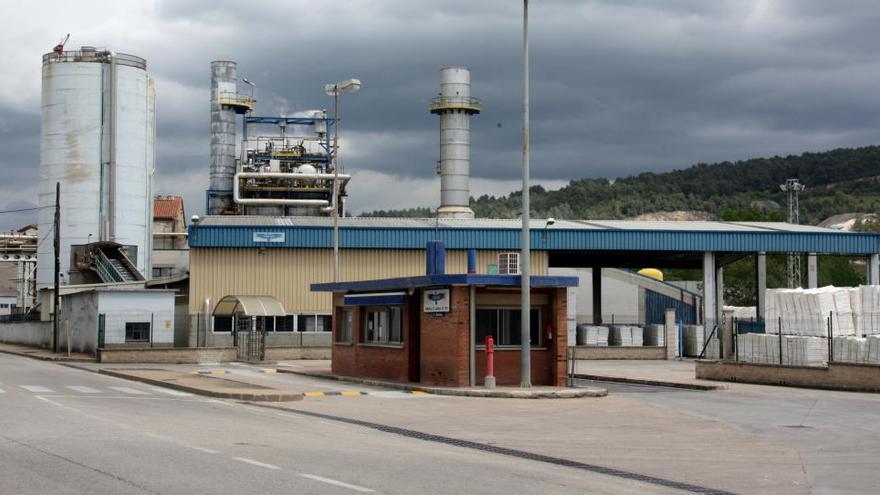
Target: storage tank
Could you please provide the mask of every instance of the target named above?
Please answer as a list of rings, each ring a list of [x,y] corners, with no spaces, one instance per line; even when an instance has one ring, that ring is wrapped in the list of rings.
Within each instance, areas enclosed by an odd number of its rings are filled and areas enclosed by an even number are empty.
[[[127,254],[145,277],[151,276],[152,210],[153,175],[155,164],[155,82],[146,70],[146,60],[135,56],[83,46],[79,51],[54,51],[43,56],[42,85],[39,220],[39,234],[37,286],[41,288],[52,286],[54,262],[52,235],[56,181],[61,183],[61,272],[64,276],[62,282],[70,281],[71,247],[98,241],[113,241],[128,247]]]

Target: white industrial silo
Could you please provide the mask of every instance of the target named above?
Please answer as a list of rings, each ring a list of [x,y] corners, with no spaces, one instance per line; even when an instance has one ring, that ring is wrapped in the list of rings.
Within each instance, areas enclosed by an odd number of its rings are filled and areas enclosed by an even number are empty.
[[[129,247],[125,252],[143,276],[149,278],[151,269],[153,175],[155,166],[155,81],[146,71],[146,61],[139,57],[83,46],[79,51],[54,51],[43,56],[42,77],[42,122],[40,164],[41,178],[39,200],[39,236],[37,286],[41,288],[52,286],[54,262],[52,235],[56,181],[61,183],[61,272],[65,282],[71,281],[71,247],[98,241],[112,241]]]

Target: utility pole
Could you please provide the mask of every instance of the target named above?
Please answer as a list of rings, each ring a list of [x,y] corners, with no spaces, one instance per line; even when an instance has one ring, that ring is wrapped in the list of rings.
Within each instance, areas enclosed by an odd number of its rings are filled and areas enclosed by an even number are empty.
[[[788,194],[788,223],[797,225],[799,222],[799,193],[805,190],[805,186],[796,179],[787,179],[785,183],[780,185],[780,189]],[[801,268],[800,255],[793,253],[788,253],[788,284],[789,288],[796,288],[801,286]]]
[[[336,88],[333,93],[334,105],[334,125],[333,154],[332,158],[334,175],[332,204],[333,234],[333,257],[334,261],[333,272],[333,282],[339,282],[339,187],[338,176],[339,172],[338,153],[339,115],[339,92]]]
[[[60,242],[60,182],[56,182],[56,191],[54,221],[54,283],[53,306],[53,327],[52,348],[53,352],[57,352],[60,303]]]
[[[521,283],[521,373],[520,388],[531,388],[530,329],[530,240],[529,162],[529,68],[528,23],[528,0],[523,0],[523,131],[522,154],[522,234],[520,263]]]

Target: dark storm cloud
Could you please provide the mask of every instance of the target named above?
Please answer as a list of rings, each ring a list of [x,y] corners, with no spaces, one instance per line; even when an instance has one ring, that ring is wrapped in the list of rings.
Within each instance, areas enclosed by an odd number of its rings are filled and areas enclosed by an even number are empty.
[[[558,180],[668,170],[692,164],[876,143],[880,131],[880,106],[875,95],[880,66],[875,57],[880,10],[873,1],[610,1],[571,1],[532,1],[531,36],[532,173],[537,179]],[[209,62],[214,59],[237,60],[240,74],[256,81],[259,113],[291,112],[330,106],[322,90],[325,83],[350,77],[363,79],[363,90],[343,98],[343,128],[352,145],[343,151],[346,168],[392,175],[398,180],[432,179],[438,154],[437,118],[427,113],[426,104],[438,90],[438,68],[460,64],[472,69],[472,93],[484,99],[485,112],[472,120],[472,175],[481,179],[516,180],[519,173],[521,126],[520,1],[248,2],[208,0],[158,3],[152,13],[156,35],[109,40],[147,58],[159,84],[158,184],[168,193],[186,183],[190,211],[201,210],[203,198],[196,193],[207,179]],[[23,119],[0,106],[0,147],[17,150],[0,158],[7,176],[14,165],[38,163],[38,118]],[[34,184],[36,173],[15,171],[11,183]],[[395,208],[393,197],[381,206]],[[14,132],[4,124],[16,120]]]

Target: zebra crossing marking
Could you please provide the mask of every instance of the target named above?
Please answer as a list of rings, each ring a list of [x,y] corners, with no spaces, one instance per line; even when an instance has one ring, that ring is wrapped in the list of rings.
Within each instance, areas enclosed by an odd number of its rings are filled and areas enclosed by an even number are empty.
[[[179,397],[188,396],[192,396],[193,394],[177,390],[157,387],[150,387],[154,391],[159,392],[174,396],[181,396]]]
[[[144,391],[132,388],[126,387],[108,387],[119,392],[134,395],[149,395],[149,393]]]
[[[48,388],[42,386],[34,385],[20,385],[19,387],[33,393],[54,393],[54,391]]]
[[[66,388],[82,393],[99,394],[104,393],[97,389],[91,387],[85,386],[67,386]]]

